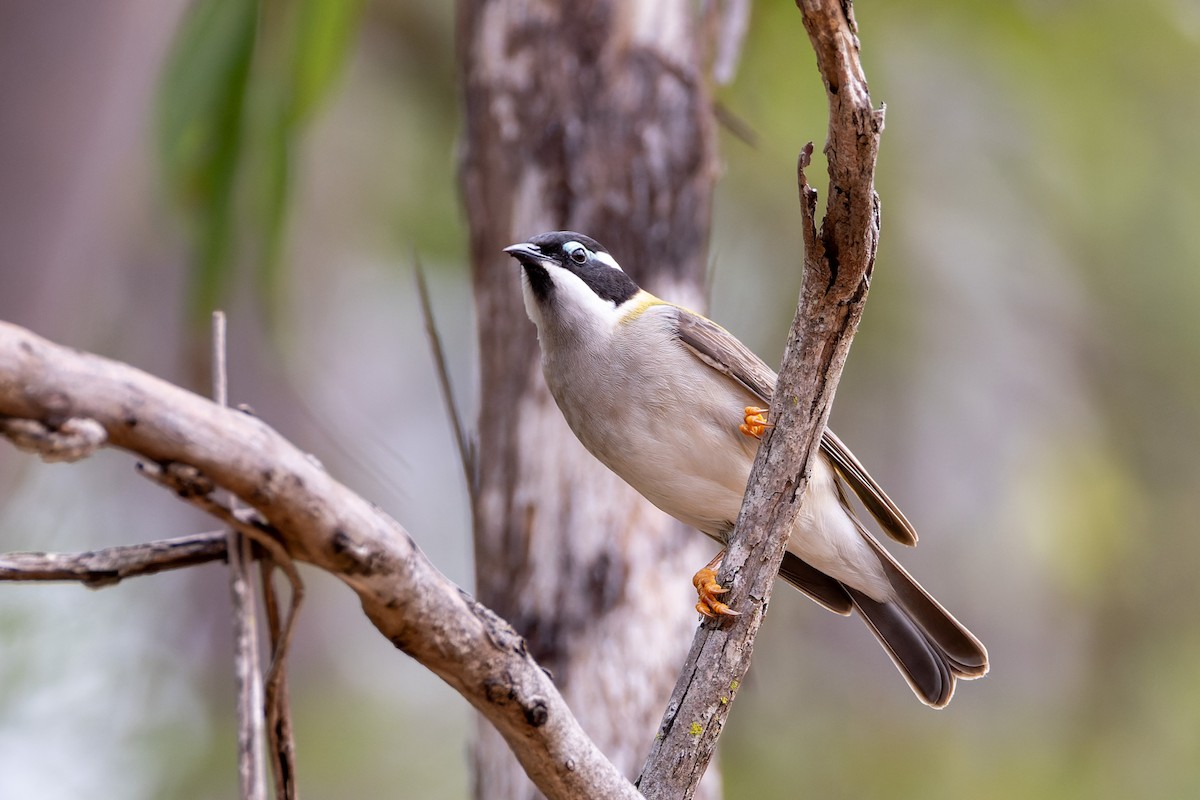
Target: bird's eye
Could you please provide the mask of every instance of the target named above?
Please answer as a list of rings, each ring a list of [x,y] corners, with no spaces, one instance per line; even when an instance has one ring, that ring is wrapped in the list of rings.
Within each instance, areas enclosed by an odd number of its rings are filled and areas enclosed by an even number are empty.
[[[564,252],[577,264],[582,264],[586,263],[589,257],[589,253],[586,247],[578,242],[571,241],[565,244],[563,248]]]

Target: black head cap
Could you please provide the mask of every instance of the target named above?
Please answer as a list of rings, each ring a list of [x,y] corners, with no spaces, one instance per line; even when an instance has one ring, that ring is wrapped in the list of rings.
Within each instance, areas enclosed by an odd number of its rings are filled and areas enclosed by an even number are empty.
[[[549,262],[576,275],[598,296],[619,305],[638,293],[639,287],[621,268],[617,262],[600,243],[588,236],[573,231],[554,231],[540,234],[530,238],[526,243],[509,246],[505,251],[517,259],[524,267],[535,295],[542,300],[553,294],[554,286],[545,262]]]

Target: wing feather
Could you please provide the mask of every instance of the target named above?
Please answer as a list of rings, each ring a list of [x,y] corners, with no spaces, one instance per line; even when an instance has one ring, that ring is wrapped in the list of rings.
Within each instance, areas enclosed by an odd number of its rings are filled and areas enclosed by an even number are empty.
[[[885,532],[896,541],[909,546],[915,546],[918,540],[916,531],[901,511],[866,470],[851,451],[830,429],[826,428],[822,438],[822,449],[835,466],[837,472],[845,481]]]
[[[748,348],[724,328],[704,317],[681,307],[675,307],[679,339],[701,362],[736,381],[766,405],[770,404],[777,378],[776,373]],[[912,525],[844,443],[828,427],[823,434],[821,447],[835,467],[837,472],[890,537],[901,543],[911,546],[916,544],[918,537]]]
[[[705,364],[738,382],[765,404],[769,406],[777,378],[776,373],[735,337],[722,327],[702,316],[681,307],[675,307],[679,340]]]

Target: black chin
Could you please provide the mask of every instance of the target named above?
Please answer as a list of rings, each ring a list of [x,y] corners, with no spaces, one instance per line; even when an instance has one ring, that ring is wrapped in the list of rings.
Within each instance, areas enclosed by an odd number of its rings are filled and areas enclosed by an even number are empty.
[[[548,271],[540,262],[522,260],[521,264],[534,295],[540,301],[545,301],[553,292],[553,284]]]

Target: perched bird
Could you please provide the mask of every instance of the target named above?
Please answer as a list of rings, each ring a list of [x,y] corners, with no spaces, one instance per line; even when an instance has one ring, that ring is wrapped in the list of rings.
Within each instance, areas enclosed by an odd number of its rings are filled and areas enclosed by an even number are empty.
[[[570,427],[588,451],[660,509],[725,544],[738,516],[777,375],[729,332],[703,316],[660,299],[639,288],[600,243],[580,233],[561,231],[541,234],[504,250],[521,264],[524,305],[538,332],[545,381]],[[929,595],[865,528],[849,505],[845,487],[853,491],[887,534],[903,544],[914,545],[918,538],[910,523],[837,436],[826,429],[779,575],[827,609],[845,616],[857,609],[922,702],[939,709],[950,701],[957,678],[976,679],[989,670],[985,646]],[[725,550],[696,575],[697,610],[708,616],[737,614],[718,598],[727,591],[716,582],[716,570]]]

